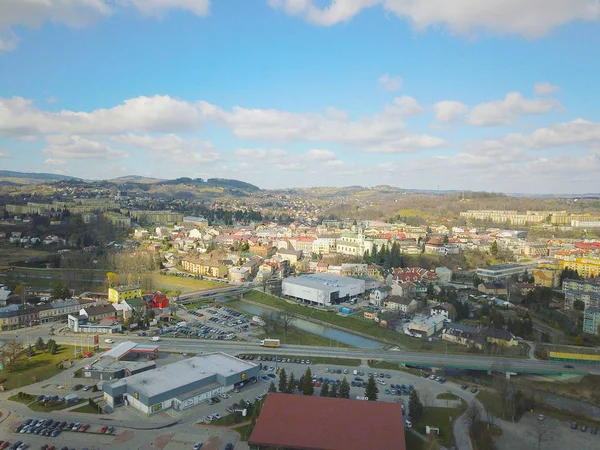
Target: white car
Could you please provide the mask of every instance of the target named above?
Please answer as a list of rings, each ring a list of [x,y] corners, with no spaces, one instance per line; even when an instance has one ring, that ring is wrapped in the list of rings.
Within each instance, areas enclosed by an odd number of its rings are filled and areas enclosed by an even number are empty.
[[[408,429],[412,428],[412,423],[410,421],[406,420],[405,423],[405,428]]]
[[[225,393],[221,393],[220,396],[221,397],[225,399],[228,399],[230,396],[229,395]]]
[[[221,415],[219,413],[216,413],[212,414],[212,416],[213,420],[217,420],[221,418]]]
[[[213,419],[212,416],[205,416],[203,419],[203,421],[208,423],[212,422]]]

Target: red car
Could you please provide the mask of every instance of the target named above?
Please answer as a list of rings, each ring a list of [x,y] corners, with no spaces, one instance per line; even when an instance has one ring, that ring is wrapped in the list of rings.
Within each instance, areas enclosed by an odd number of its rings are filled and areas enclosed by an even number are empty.
[[[107,429],[108,429],[108,425],[104,425],[104,427],[103,425],[99,431],[99,433],[103,434],[106,433]]]
[[[91,426],[89,424],[85,424],[80,427],[78,431],[80,432],[84,432],[88,430],[87,429]]]
[[[84,352],[84,357],[86,357],[87,358],[92,356],[93,354],[93,352],[86,352],[85,354]]]
[[[10,444],[11,443],[7,440],[5,441],[3,441],[2,446],[1,444],[0,449],[6,449]]]

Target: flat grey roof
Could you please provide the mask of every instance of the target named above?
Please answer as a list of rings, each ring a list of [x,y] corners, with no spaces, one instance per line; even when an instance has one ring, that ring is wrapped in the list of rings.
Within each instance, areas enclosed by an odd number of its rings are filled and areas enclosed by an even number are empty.
[[[123,369],[128,369],[132,371],[135,371],[145,367],[149,367],[150,366],[155,367],[156,365],[154,361],[119,361],[112,358],[105,358],[96,361],[91,364],[86,370],[110,370],[115,371]]]
[[[478,268],[481,270],[503,270],[522,267],[520,268],[526,268],[525,266],[518,264],[501,264],[499,265],[495,265],[484,267]]]
[[[285,283],[298,285],[322,290],[332,292],[339,290],[339,287],[355,284],[364,284],[364,280],[348,277],[332,274],[313,274],[309,275],[303,275],[291,278],[285,278],[283,282]]]
[[[225,377],[254,368],[256,365],[223,353],[212,353],[185,359],[150,371],[133,375],[110,384],[113,389],[125,385],[130,386],[137,391],[143,393],[149,398],[170,390],[183,387],[203,379],[219,374]]]
[[[117,359],[123,356],[135,348],[138,344],[134,342],[130,341],[125,341],[116,345],[106,352],[100,356],[102,358],[109,357]]]

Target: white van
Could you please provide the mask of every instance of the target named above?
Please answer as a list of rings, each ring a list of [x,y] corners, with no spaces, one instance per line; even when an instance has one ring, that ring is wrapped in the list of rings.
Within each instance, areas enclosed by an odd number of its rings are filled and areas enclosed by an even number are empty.
[[[110,339],[105,339],[104,342],[108,344],[113,344],[114,342],[114,340]]]
[[[150,338],[150,341],[155,342],[157,342],[161,340],[162,339],[158,336],[154,336]]]
[[[353,370],[353,375],[356,375],[354,376],[358,375],[358,370]]]

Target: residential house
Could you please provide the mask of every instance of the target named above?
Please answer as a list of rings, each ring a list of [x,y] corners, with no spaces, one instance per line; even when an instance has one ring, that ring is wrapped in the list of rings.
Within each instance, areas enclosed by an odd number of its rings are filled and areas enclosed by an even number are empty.
[[[507,295],[507,288],[504,282],[493,281],[495,282],[483,283],[479,284],[478,291],[484,294],[489,295]]]
[[[142,299],[145,303],[147,309],[167,309],[170,303],[168,297],[160,292],[156,292],[152,294],[142,295]]]
[[[0,329],[3,331],[14,329],[19,327],[19,311],[20,305],[14,304],[0,308]]]
[[[375,311],[364,311],[363,316],[366,320],[374,320],[378,318],[378,313]]]
[[[438,277],[439,281],[444,282],[451,282],[453,273],[452,270],[446,267],[436,267],[435,272]]]
[[[117,311],[112,304],[109,305],[102,305],[89,307],[81,309],[79,313],[80,316],[85,316],[89,322],[98,322],[105,318],[117,318]]]
[[[39,323],[39,317],[38,312],[36,307],[28,304],[20,305],[19,312],[19,327],[31,326]]]
[[[444,302],[430,308],[430,315],[440,315],[444,317],[449,321],[455,320],[456,316],[456,311],[453,305]]]
[[[226,277],[228,273],[228,269],[226,265],[219,261],[207,259],[201,259],[191,257],[193,258],[184,258],[182,261],[182,267],[185,271],[210,277],[217,278],[222,278]]]
[[[292,266],[295,266],[302,257],[302,252],[300,251],[293,250],[279,249],[276,254],[279,258],[284,259],[289,261]]]
[[[523,296],[527,295],[528,293],[533,291],[534,290],[536,286],[534,283],[518,282],[515,284],[518,289],[520,294]]]
[[[445,317],[437,314],[436,316],[418,317],[413,318],[410,322],[404,325],[404,334],[415,337],[428,337],[442,330],[446,321]]]
[[[140,285],[137,284],[133,285],[122,285],[109,288],[108,293],[108,301],[112,303],[119,303],[125,300],[137,297],[141,297],[142,293]]]
[[[415,299],[406,297],[401,297],[396,295],[392,295],[384,301],[384,308],[394,311],[400,311],[404,313],[412,312],[417,309],[418,303]]]
[[[9,303],[10,303],[9,299],[12,297],[18,297],[6,286],[1,284],[0,289],[0,306],[5,306]]]
[[[372,290],[369,295],[369,303],[376,306],[381,307],[383,303],[383,302],[388,296],[388,292],[391,290],[388,288],[381,287]]]
[[[456,323],[452,323],[447,325],[442,332],[442,339],[444,340],[480,350],[484,349],[487,340],[481,335],[478,328],[476,328]]]
[[[242,263],[242,268],[244,268],[248,269],[249,275],[250,277],[254,277],[257,273],[260,266],[263,260],[259,256],[255,256],[246,261],[243,265]]]
[[[230,269],[228,274],[231,282],[236,283],[242,283],[249,280],[250,276],[249,269],[245,267],[235,267]]]
[[[487,342],[494,343],[503,347],[509,347],[518,345],[518,341],[513,334],[508,331],[488,328],[489,329],[483,329],[482,332],[486,337]]]
[[[559,287],[560,283],[560,273],[558,269],[544,268],[541,268],[533,270],[534,283],[539,286],[553,288]]]

